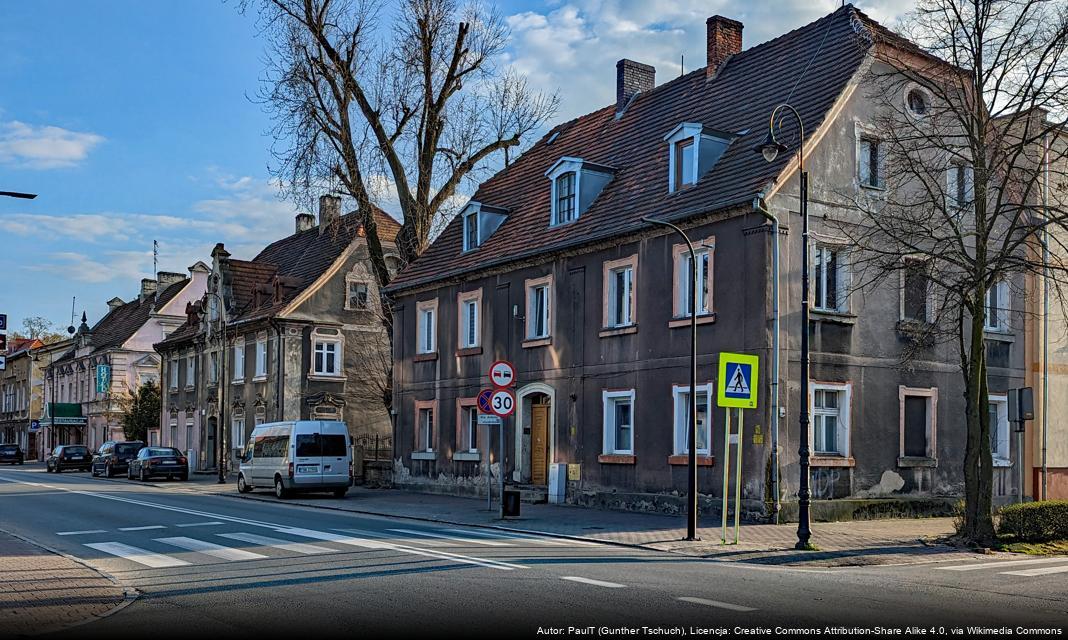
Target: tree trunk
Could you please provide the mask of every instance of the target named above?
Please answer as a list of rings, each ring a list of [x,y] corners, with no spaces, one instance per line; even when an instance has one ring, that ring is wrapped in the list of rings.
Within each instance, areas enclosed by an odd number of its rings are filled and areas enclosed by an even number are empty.
[[[971,337],[970,366],[966,375],[967,423],[964,463],[965,489],[965,510],[964,527],[960,534],[965,541],[975,545],[987,547],[993,544],[995,537],[992,515],[992,456],[989,438],[990,429],[988,403],[986,349],[984,332],[983,295],[971,319],[970,333]]]

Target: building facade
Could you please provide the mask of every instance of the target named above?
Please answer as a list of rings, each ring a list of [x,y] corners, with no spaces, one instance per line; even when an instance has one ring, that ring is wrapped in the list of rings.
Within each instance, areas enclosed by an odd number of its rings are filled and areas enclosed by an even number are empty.
[[[741,493],[746,514],[768,515],[780,497],[788,516],[798,489],[799,405],[804,400],[811,410],[812,486],[818,518],[900,508],[870,501],[884,498],[943,511],[963,491],[964,409],[959,359],[952,345],[915,345],[916,328],[930,321],[931,283],[924,278],[906,278],[863,293],[851,290],[848,244],[835,233],[834,219],[849,215],[852,199],[876,196],[881,184],[877,134],[868,125],[878,107],[868,95],[882,47],[899,46],[901,40],[848,4],[819,21],[742,52],[742,24],[719,16],[708,19],[707,67],[655,87],[653,67],[627,60],[617,63],[617,103],[556,127],[506,169],[481,185],[459,217],[389,287],[395,304],[396,483],[428,491],[480,494],[503,469],[506,479],[544,496],[553,465],[567,465],[567,503],[680,513],[687,488],[690,305],[698,315],[698,486],[704,510],[719,509],[726,416],[714,399],[719,352],[758,354],[762,368],[757,410],[746,411]],[[784,154],[770,163],[753,150],[766,136],[768,117],[794,83],[795,105],[804,121],[812,232],[811,394],[800,399],[801,226],[796,155]],[[987,338],[993,413],[997,414],[997,494],[1011,497],[1015,451],[1008,437],[1004,392],[1023,382],[1025,354],[1014,333],[1022,303],[1003,297]],[[477,426],[476,398],[492,361],[509,359],[517,368],[517,410],[504,426],[504,460],[497,458],[500,430]],[[781,222],[781,370],[777,380],[769,371],[774,341],[774,236],[769,214]],[[681,239],[642,219],[647,216],[678,224],[694,243],[699,286],[689,286],[690,253]],[[776,388],[780,409],[775,415],[770,399]]]
[[[41,378],[40,367],[33,357],[33,350],[44,345],[38,339],[15,339],[11,342],[7,351],[6,368],[0,371],[0,442],[20,445],[27,459],[37,459],[37,440],[42,412],[42,403],[40,382]]]
[[[388,378],[389,341],[383,329],[381,305],[358,212],[341,215],[339,197],[322,196],[318,224],[310,214],[298,214],[294,233],[269,245],[250,261],[234,259],[221,243],[214,248],[208,288],[204,297],[187,305],[187,320],[176,332],[155,346],[163,362],[163,411],[158,435],[162,443],[192,452],[199,470],[217,469],[220,459],[232,467],[255,425],[266,422],[307,419],[344,420],[355,442],[386,444],[391,436],[391,424],[383,399]],[[400,226],[384,212],[376,213],[382,239],[395,237]],[[389,264],[397,263],[393,242],[383,242]]]

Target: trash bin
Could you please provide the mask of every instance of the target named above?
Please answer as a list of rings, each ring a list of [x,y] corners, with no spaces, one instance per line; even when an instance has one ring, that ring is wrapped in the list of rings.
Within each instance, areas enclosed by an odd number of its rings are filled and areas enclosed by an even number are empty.
[[[502,515],[505,518],[518,518],[520,515],[521,493],[519,489],[508,487],[503,490]]]

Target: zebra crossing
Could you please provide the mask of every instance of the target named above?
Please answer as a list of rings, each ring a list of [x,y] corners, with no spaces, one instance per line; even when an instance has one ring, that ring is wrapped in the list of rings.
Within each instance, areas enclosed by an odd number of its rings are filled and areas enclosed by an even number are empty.
[[[508,571],[529,568],[508,558],[490,558],[459,553],[459,549],[506,553],[533,547],[581,547],[592,543],[580,541],[557,540],[504,532],[475,531],[453,528],[397,527],[381,530],[353,529],[316,530],[297,527],[274,527],[270,536],[262,532],[205,530],[193,531],[191,527],[223,525],[219,522],[181,524],[118,528],[114,532],[145,535],[137,540],[103,540],[80,543],[87,549],[99,552],[94,557],[82,559],[91,563],[120,563],[109,566],[112,570],[163,569],[203,564],[260,561],[297,556],[320,556],[353,552],[353,548],[419,556],[428,559]],[[59,532],[55,535],[101,538],[113,533],[106,530]],[[190,535],[162,535],[171,527]]]
[[[993,572],[1000,575],[1031,578],[1064,573],[1068,573],[1068,557],[1061,556],[1059,557],[1045,557],[1024,559],[1002,560],[993,560],[946,566],[937,567],[939,571],[958,572],[978,572],[982,571]]]

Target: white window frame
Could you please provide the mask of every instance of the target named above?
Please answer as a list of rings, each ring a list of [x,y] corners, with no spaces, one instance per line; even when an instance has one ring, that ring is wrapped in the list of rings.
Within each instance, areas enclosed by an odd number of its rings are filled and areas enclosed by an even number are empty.
[[[685,122],[678,125],[664,137],[664,141],[668,143],[669,151],[668,176],[669,194],[691,187],[697,183],[699,178],[699,165],[701,136],[703,129],[703,125],[699,123]],[[676,184],[676,169],[677,145],[692,142],[690,148],[693,155],[692,162],[692,171],[688,181],[681,185]]]
[[[416,314],[416,338],[417,342],[416,349],[416,354],[429,354],[436,353],[438,345],[437,336],[437,314],[438,308],[437,299],[417,303]]]
[[[809,439],[810,449],[816,457],[833,457],[840,456],[844,458],[851,457],[851,406],[852,387],[851,383],[814,382],[811,385],[809,403],[810,414],[813,418],[812,427],[809,431]],[[836,434],[837,450],[832,452],[818,451],[816,447],[816,423],[817,409],[815,401],[817,391],[830,391],[839,393],[839,405],[836,413],[837,421]],[[825,410],[819,410],[820,415],[830,414]]]
[[[233,369],[232,382],[243,382],[245,377],[245,345],[243,339],[237,339],[232,347],[233,353]]]
[[[179,358],[173,358],[169,360],[170,371],[169,380],[169,389],[174,390],[178,389],[179,377]]]
[[[614,329],[634,326],[636,322],[636,278],[638,262],[637,254],[622,259],[605,262],[603,268],[604,285],[603,316],[602,323],[605,328]],[[617,306],[617,276],[621,271],[624,275],[624,285],[625,289],[622,301],[623,307],[621,311]],[[622,316],[617,322],[617,316],[622,310]]]
[[[699,318],[713,313],[713,284],[715,239],[711,238],[694,247],[694,256],[697,261],[697,282],[700,289],[707,290],[696,310]],[[690,254],[684,245],[676,245],[675,273],[676,303],[674,318],[678,319],[690,317]],[[678,252],[680,246],[684,249]],[[707,261],[702,259],[707,255]]]
[[[313,375],[325,377],[342,377],[342,342],[339,337],[314,335],[312,343],[312,367]],[[335,365],[331,368],[327,366],[331,354]],[[319,367],[319,358],[321,352],[323,368]]]
[[[244,415],[242,415],[233,417],[231,421],[231,445],[233,449],[242,449],[246,441],[244,433],[245,421]]]
[[[813,275],[812,298],[813,309],[818,311],[834,313],[847,313],[849,309],[849,294],[848,289],[850,276],[848,262],[848,253],[845,247],[836,244],[816,242],[813,246],[811,271]],[[835,281],[836,297],[832,304],[828,305],[826,300],[828,271],[825,267],[817,273],[816,264],[827,253],[835,253]],[[822,292],[824,300],[817,296],[818,292]]]
[[[553,331],[552,325],[554,309],[553,299],[554,293],[552,275],[525,281],[525,305],[526,309],[525,334],[526,340],[545,340],[551,338]],[[544,290],[544,297],[545,303],[539,316],[537,312],[536,298],[538,290]],[[537,328],[539,319],[543,322],[544,332],[538,332]]]
[[[467,453],[478,453],[478,432],[479,426],[477,421],[478,411],[477,405],[462,405],[460,408],[460,415],[462,420],[461,429],[461,436],[462,440],[457,447],[460,452]]]
[[[854,178],[858,186],[863,189],[878,191],[886,190],[886,163],[885,140],[871,127],[856,121],[855,126],[855,159]],[[876,153],[876,184],[872,184],[863,177],[865,167],[870,167],[870,153],[864,154],[865,141],[875,142],[878,146]]]
[[[465,252],[470,251],[476,248],[480,245],[480,212],[478,207],[471,207],[462,214],[462,228],[463,250]],[[469,221],[473,218],[474,222],[474,238],[472,239],[469,234]]]
[[[603,419],[602,423],[603,439],[603,454],[608,455],[633,455],[635,448],[635,418],[636,414],[635,397],[635,389],[610,391],[606,390],[602,392],[603,406]],[[629,426],[630,438],[629,448],[622,448],[618,446],[616,435],[616,407],[623,401],[629,402],[631,423]]]
[[[265,379],[267,376],[268,344],[266,336],[258,336],[256,343],[256,353],[254,379]]]
[[[367,310],[371,308],[370,287],[369,282],[365,279],[359,277],[347,276],[345,282],[345,310]],[[357,285],[363,285],[365,299],[363,305],[353,304],[353,293],[352,288]]]
[[[674,455],[689,455],[689,423],[688,418],[690,385],[673,385],[672,392],[674,410],[673,414],[674,432]],[[712,419],[712,388],[710,384],[700,384],[696,387],[699,398],[703,393],[707,404],[705,424],[697,427],[705,432],[705,439],[707,446],[703,448],[698,445],[697,456],[711,456],[712,433],[711,429]]]
[[[926,449],[926,459],[937,461],[937,415],[938,387],[922,388],[912,388],[901,385],[899,389],[899,458],[906,458],[905,449],[905,397],[923,397],[927,399]]]
[[[458,311],[459,343],[461,349],[478,348],[481,344],[481,288],[477,291],[458,294]],[[470,311],[472,306],[474,310],[474,316],[472,320]]]
[[[991,434],[995,436],[996,447],[992,447],[992,459],[994,467],[1007,467],[1012,465],[1010,438],[1010,425],[1008,419],[1008,396],[1004,394],[988,394],[988,403],[997,405],[997,423],[990,425]]]
[[[209,383],[214,384],[219,381],[219,351],[211,351],[209,354],[209,366],[208,377]]]
[[[579,219],[581,214],[580,207],[580,201],[583,159],[574,157],[562,157],[544,174],[551,182],[551,196],[550,227],[554,227],[573,223]],[[558,179],[568,173],[574,173],[574,188],[573,192],[574,204],[572,217],[567,220],[559,220],[557,191]]]
[[[430,453],[434,452],[434,431],[437,426],[436,406],[420,406],[416,408],[417,431],[419,435],[418,452]],[[430,424],[428,426],[424,419],[424,415],[428,416]]]
[[[985,304],[986,316],[984,320],[984,331],[992,333],[1007,333],[1009,329],[1009,315],[1011,308],[1010,293],[1007,281],[1001,280],[987,290]],[[992,308],[990,297],[992,293],[996,294],[998,304],[997,308]]]

